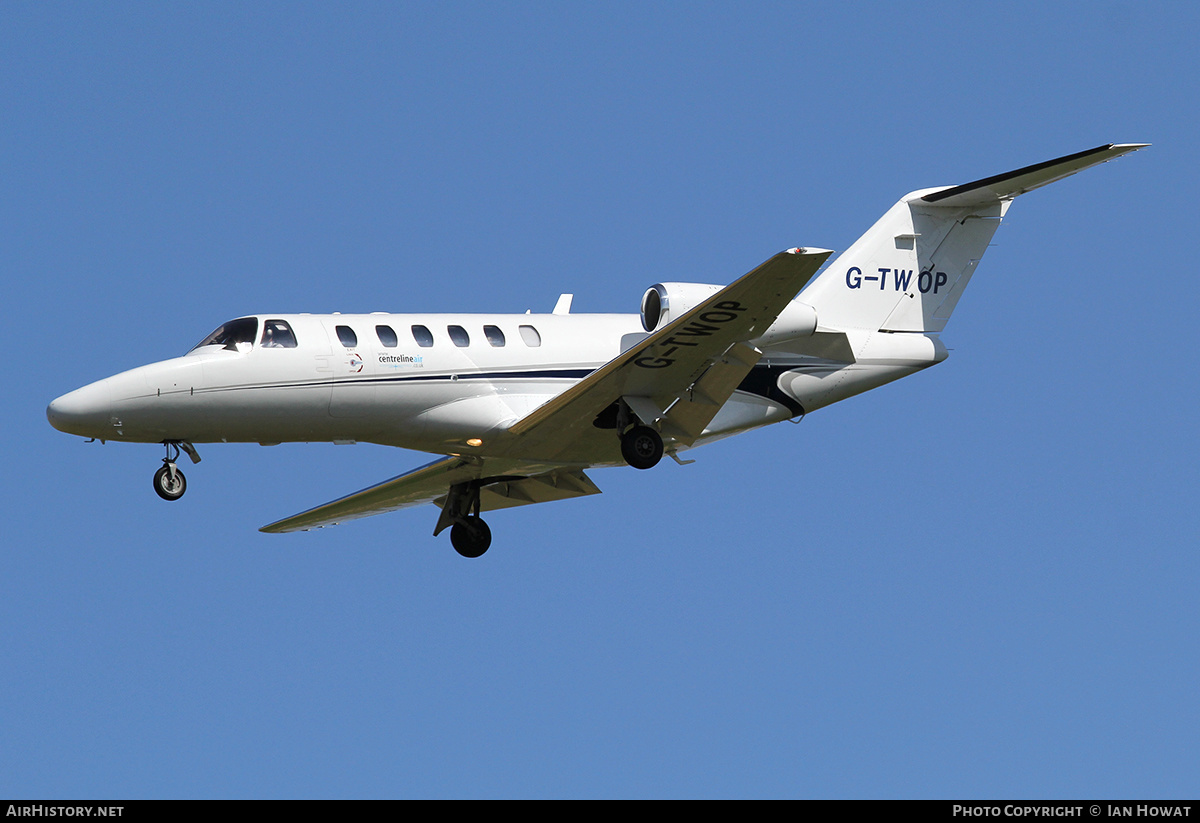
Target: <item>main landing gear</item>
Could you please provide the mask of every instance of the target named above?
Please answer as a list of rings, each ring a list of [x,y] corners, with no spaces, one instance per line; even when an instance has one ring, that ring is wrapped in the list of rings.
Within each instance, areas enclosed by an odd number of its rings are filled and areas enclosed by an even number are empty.
[[[194,447],[189,443],[178,441],[166,441],[164,445],[166,449],[166,455],[163,459],[163,465],[154,474],[153,483],[155,492],[164,500],[173,501],[180,499],[184,495],[187,486],[184,474],[176,465],[181,449],[188,454],[193,463],[200,463],[200,458]]]
[[[491,540],[491,534],[490,529],[484,520],[477,515],[468,515],[459,523],[455,523],[451,529],[451,542],[456,551],[462,556],[468,558],[476,558],[485,553],[490,546]]]
[[[435,537],[447,527],[451,527],[451,542],[455,550],[463,557],[474,558],[482,556],[491,545],[491,532],[485,521],[479,516],[480,506],[480,484],[476,481],[453,485],[449,490],[446,501],[434,531]]]
[[[649,469],[655,466],[661,459],[664,453],[664,445],[660,435],[652,428],[642,425],[636,425],[620,436],[622,456],[629,465],[638,469]]]

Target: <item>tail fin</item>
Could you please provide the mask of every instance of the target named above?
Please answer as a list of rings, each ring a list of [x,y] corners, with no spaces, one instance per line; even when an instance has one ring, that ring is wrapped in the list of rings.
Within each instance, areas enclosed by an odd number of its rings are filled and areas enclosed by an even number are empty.
[[[920,190],[904,197],[800,294],[797,299],[815,307],[820,329],[904,332],[941,332],[1014,197],[1149,144],[1110,144],[959,186]]]

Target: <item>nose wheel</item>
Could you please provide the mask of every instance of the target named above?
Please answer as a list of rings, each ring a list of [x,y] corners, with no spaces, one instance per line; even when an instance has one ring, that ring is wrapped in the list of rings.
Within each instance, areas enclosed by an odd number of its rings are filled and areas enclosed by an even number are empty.
[[[164,465],[155,472],[153,482],[155,491],[163,500],[174,501],[182,497],[186,490],[186,480],[183,473],[174,463],[164,460]]]
[[[182,471],[177,467],[176,462],[180,454],[181,448],[187,453],[194,463],[198,463],[200,459],[193,446],[189,443],[165,442],[166,455],[163,459],[163,465],[154,474],[153,483],[155,491],[162,499],[170,501],[177,500],[183,496],[186,490],[186,479]]]

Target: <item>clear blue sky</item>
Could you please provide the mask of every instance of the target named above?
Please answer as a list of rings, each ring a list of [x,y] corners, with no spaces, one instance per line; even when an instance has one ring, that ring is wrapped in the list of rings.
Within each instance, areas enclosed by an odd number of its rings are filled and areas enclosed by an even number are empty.
[[[487,796],[1194,797],[1200,787],[1198,473],[1195,261],[1200,14],[1188,3],[819,4],[768,3],[430,4],[8,3],[0,11],[0,266],[6,286],[5,436],[0,443],[0,797]],[[206,446],[181,503],[160,502],[149,485],[159,446],[90,443],[51,430],[43,414],[49,399],[117,371],[182,353],[223,320],[255,311],[547,311],[569,290],[577,311],[634,311],[646,286],[662,279],[727,282],[794,244],[844,249],[907,190],[967,181],[1109,142],[1153,142],[1153,147],[1018,199],[945,333],[952,357],[936,368],[814,415],[697,450],[695,466],[595,471],[603,496],[494,514],[492,551],[471,563],[431,536],[436,509],[415,509],[299,536],[260,535],[259,526],[402,472],[429,458],[368,445]]]

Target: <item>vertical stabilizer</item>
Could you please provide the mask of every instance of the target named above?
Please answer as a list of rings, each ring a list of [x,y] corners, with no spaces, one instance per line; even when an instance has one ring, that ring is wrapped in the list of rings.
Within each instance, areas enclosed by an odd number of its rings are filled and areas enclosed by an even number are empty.
[[[1147,144],[1110,144],[959,186],[927,189],[909,194],[894,205],[882,218],[806,288],[797,299],[815,307],[821,330],[852,330],[931,333],[942,331],[1014,197],[1139,148]]]

